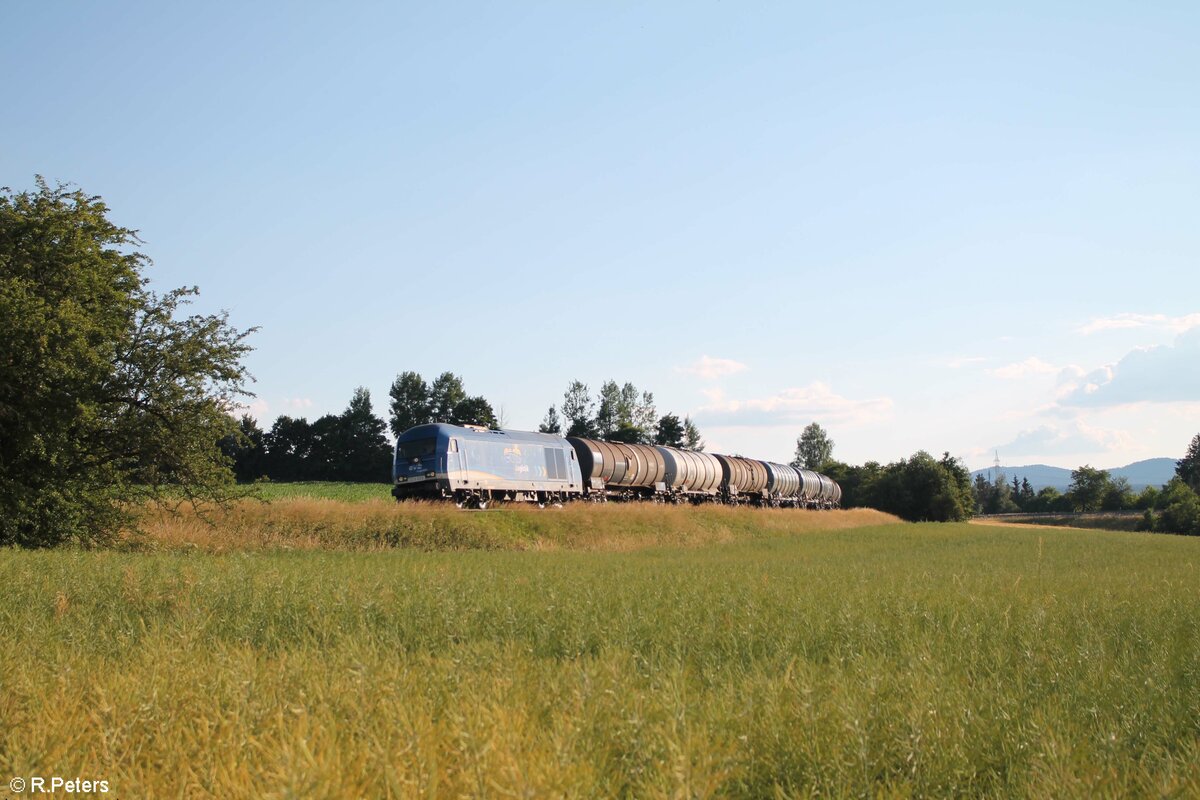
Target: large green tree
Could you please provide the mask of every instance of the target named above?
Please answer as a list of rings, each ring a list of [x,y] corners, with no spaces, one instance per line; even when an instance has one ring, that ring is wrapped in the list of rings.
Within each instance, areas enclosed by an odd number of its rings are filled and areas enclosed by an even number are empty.
[[[402,433],[412,427],[430,422],[431,416],[430,389],[420,374],[413,371],[404,371],[394,380],[389,391],[390,402],[389,407],[390,414],[389,425],[392,435],[396,438]]]
[[[447,371],[436,378],[430,387],[429,394],[429,402],[431,421],[436,422],[451,422],[455,416],[454,409],[468,397],[465,391],[461,377]]]
[[[825,431],[817,422],[811,422],[803,431],[801,435],[797,440],[795,456],[791,463],[793,467],[815,470],[821,470],[827,462],[831,460],[834,444]]]
[[[1194,491],[1200,492],[1200,434],[1196,434],[1191,441],[1184,458],[1176,462],[1176,473],[1179,478]]]
[[[149,264],[135,231],[114,224],[102,199],[65,186],[50,187],[39,178],[36,190],[20,192],[0,188],[0,545],[48,546],[68,541],[96,543],[112,539],[122,527],[134,524],[137,506],[149,500],[167,504],[175,497],[221,501],[230,497],[234,479],[220,440],[238,435],[238,423],[229,412],[247,393],[248,375],[241,362],[248,349],[246,334],[231,327],[225,314],[183,316],[181,310],[197,292],[194,287],[154,293],[143,273]]]
[[[1084,465],[1071,472],[1071,483],[1068,494],[1076,511],[1090,512],[1099,510],[1105,494],[1109,491],[1111,484],[1111,477],[1108,471]]]

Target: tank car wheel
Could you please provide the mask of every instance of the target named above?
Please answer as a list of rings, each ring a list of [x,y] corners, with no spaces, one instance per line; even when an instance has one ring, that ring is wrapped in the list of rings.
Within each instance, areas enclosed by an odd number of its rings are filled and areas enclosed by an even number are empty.
[[[479,499],[475,506],[479,510],[486,510],[489,505],[489,500]]]

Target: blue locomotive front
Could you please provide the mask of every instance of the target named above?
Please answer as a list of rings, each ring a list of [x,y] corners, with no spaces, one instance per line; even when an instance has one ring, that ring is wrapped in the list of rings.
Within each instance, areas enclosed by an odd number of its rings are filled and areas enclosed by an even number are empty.
[[[484,508],[492,500],[528,501],[540,504],[561,502],[581,494],[582,480],[574,449],[561,436],[436,423],[413,427],[398,436],[393,465],[393,495],[399,500],[414,498],[452,498],[461,506]]]

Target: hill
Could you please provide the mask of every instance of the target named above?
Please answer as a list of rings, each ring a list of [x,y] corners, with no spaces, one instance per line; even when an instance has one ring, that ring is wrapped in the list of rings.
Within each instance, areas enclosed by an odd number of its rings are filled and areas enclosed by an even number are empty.
[[[1175,458],[1154,458],[1136,462],[1121,467],[1107,468],[1113,478],[1124,477],[1129,481],[1135,491],[1139,491],[1147,486],[1160,486],[1168,482],[1175,474]],[[1019,466],[1001,466],[1000,470],[1010,481],[1014,476],[1029,480],[1035,491],[1048,486],[1064,491],[1069,488],[1071,481],[1071,470],[1042,464]],[[972,471],[972,478],[981,474],[991,479],[995,467]]]

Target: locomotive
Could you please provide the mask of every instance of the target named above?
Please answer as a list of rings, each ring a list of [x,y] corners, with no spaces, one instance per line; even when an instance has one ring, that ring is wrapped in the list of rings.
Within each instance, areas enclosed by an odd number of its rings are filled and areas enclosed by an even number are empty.
[[[397,438],[393,466],[393,495],[398,501],[423,498],[452,500],[461,507],[482,509],[495,500],[531,502],[541,506],[575,500],[647,500],[657,502],[716,502],[774,507],[838,508],[842,491],[836,482],[823,474],[783,464],[671,447],[623,443],[539,433],[435,423],[412,427]]]

